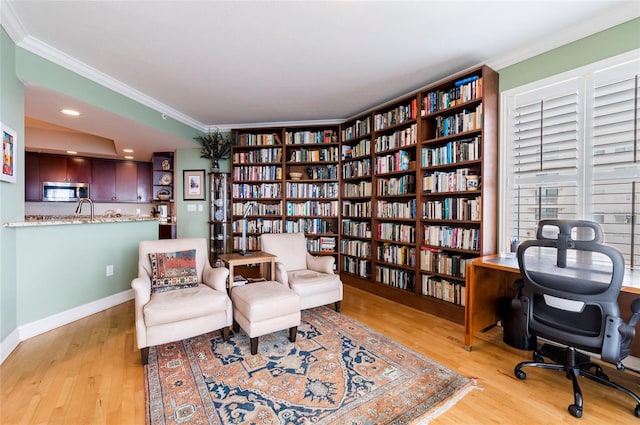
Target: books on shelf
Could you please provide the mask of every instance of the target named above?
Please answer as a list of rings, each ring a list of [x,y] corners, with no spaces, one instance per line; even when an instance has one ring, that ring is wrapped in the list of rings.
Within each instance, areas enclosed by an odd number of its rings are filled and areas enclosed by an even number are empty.
[[[242,286],[248,283],[248,279],[241,275],[234,275],[233,281],[233,285],[234,287],[238,286]]]

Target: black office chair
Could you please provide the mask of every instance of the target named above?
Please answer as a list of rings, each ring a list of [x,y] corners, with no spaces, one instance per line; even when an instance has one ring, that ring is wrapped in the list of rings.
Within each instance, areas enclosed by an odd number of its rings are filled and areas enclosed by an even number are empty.
[[[620,370],[625,369],[622,360],[630,354],[630,345],[635,335],[635,328],[640,316],[640,299],[636,299],[631,306],[633,314],[628,323],[624,323],[620,315],[617,299],[622,285],[624,270],[624,259],[618,250],[603,243],[602,228],[596,222],[577,220],[543,220],[538,224],[537,239],[521,243],[516,253],[523,278],[517,284],[518,293],[512,302],[512,308],[521,314],[522,330],[527,337],[541,338],[549,342],[533,353],[533,362],[521,362],[514,368],[515,377],[525,379],[526,375],[522,368],[532,366],[563,371],[573,383],[574,403],[568,406],[569,413],[579,419],[583,412],[583,400],[577,377],[582,376],[626,393],[636,401],[635,416],[640,418],[640,398],[633,392],[611,381],[598,364],[591,362],[588,355],[577,350],[598,354],[602,360],[614,364]],[[552,362],[544,362],[546,357]]]

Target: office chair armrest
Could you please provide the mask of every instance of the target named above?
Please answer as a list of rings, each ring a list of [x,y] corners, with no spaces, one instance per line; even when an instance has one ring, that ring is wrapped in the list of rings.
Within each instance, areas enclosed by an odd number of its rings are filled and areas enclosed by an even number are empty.
[[[640,298],[632,301],[631,307],[632,315],[628,323],[621,324],[618,328],[619,333],[624,337],[634,339],[636,331],[636,327],[640,318]]]

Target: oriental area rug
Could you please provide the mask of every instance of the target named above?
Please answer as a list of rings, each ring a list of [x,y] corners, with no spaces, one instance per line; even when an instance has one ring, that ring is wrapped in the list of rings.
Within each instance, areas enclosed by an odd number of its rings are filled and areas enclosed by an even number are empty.
[[[219,331],[149,349],[149,364],[145,367],[147,398],[147,422],[153,425],[176,424],[254,424],[258,425],[329,424],[424,424],[475,387],[473,381],[456,373],[349,318],[325,307],[302,311],[302,320],[297,332],[297,342],[290,343],[287,329],[260,337],[257,355],[250,355],[249,337],[242,331],[232,335],[225,343]]]

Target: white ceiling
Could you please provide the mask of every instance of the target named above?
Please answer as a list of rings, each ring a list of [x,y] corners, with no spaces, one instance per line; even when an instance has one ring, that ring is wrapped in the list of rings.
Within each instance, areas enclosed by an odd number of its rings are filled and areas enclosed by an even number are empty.
[[[498,69],[640,15],[640,1],[581,0],[559,1],[347,1],[34,1],[2,0],[2,23],[17,44],[96,81],[162,113],[201,130],[216,127],[222,129],[288,122],[337,122],[471,66],[486,63]],[[25,90],[26,116],[113,140],[117,156],[123,147],[134,147],[137,158],[148,160],[148,153],[191,144],[145,127],[123,117],[77,102],[84,115],[74,121],[59,116],[57,103],[75,100],[32,85]]]

